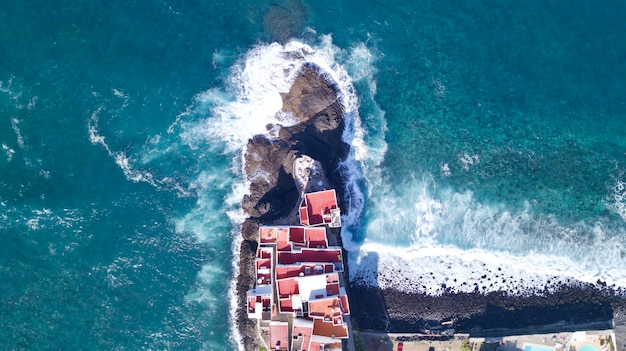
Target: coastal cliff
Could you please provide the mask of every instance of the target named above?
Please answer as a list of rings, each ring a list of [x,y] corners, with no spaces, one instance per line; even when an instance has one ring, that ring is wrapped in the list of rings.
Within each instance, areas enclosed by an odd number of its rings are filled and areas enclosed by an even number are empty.
[[[300,70],[288,93],[282,94],[283,106],[282,112],[297,118],[297,124],[288,127],[267,125],[270,136],[258,135],[249,140],[244,155],[244,173],[250,184],[249,194],[243,198],[242,207],[248,216],[242,226],[243,239],[240,250],[240,270],[237,282],[238,308],[236,317],[246,350],[258,350],[257,339],[256,321],[248,319],[245,304],[246,292],[254,286],[254,255],[258,245],[257,236],[259,226],[270,224],[288,216],[297,205],[299,194],[293,176],[293,163],[297,156],[305,154],[320,162],[329,181],[337,191],[339,202],[343,200],[342,180],[338,170],[338,163],[346,158],[350,147],[341,140],[344,127],[343,116],[344,112],[339,89],[335,82],[316,65],[306,62]]]

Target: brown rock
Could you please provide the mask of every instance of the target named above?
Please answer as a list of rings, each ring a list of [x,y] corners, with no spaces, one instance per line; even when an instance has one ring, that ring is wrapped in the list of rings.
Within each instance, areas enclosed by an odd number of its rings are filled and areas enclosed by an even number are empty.
[[[240,308],[237,312],[237,320],[246,350],[259,349],[256,340],[256,322],[248,320],[245,305],[246,292],[254,286],[254,257],[257,244],[257,233],[260,225],[272,223],[287,215],[296,207],[299,193],[292,175],[294,159],[301,154],[307,154],[320,162],[330,182],[337,191],[340,205],[343,198],[342,179],[338,169],[338,163],[347,156],[350,147],[341,141],[344,126],[342,105],[336,84],[321,72],[320,68],[310,63],[303,66],[289,93],[283,96],[283,110],[296,116],[300,122],[295,126],[281,128],[278,132],[278,138],[270,140],[267,136],[258,135],[248,141],[244,157],[244,174],[250,182],[250,192],[242,201],[242,207],[249,216],[242,225],[242,235],[244,240],[241,245],[240,258],[240,271],[237,284],[238,299]]]
[[[301,122],[305,122],[329,107],[339,98],[339,90],[336,84],[329,84],[329,78],[325,77],[317,66],[313,64],[305,64],[297,78],[295,80],[289,92],[282,95],[283,101],[283,111],[293,114]],[[339,126],[335,124],[334,128]],[[317,130],[321,131],[329,129]]]

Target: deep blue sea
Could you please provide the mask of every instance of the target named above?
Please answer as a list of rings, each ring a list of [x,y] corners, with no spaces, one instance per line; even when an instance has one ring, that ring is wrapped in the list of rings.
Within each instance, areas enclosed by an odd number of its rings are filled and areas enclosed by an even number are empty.
[[[289,124],[289,116],[280,116],[281,97],[301,63],[311,60],[325,69],[341,86],[349,127],[344,138],[354,147],[344,166],[350,206],[342,233],[349,256],[351,279],[361,283],[438,295],[443,284],[456,291],[503,290],[513,294],[553,288],[556,282],[602,281],[626,288],[626,2],[609,0],[600,2],[477,0],[465,1],[224,1],[120,0],[100,1],[3,1],[0,5],[0,348],[32,350],[230,350],[239,348],[239,337],[232,326],[233,288],[242,212],[238,205],[247,188],[241,172],[241,155],[247,139],[272,123]]]

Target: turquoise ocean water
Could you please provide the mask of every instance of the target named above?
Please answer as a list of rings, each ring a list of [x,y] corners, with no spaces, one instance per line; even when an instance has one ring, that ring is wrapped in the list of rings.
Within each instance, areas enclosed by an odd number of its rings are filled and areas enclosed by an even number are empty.
[[[0,6],[0,281],[0,345],[7,349],[186,349],[227,350],[239,347],[232,323],[232,285],[241,212],[237,206],[245,191],[240,154],[247,137],[262,131],[281,106],[277,92],[286,90],[289,75],[302,61],[282,53],[295,51],[329,69],[341,84],[352,123],[353,157],[345,164],[354,190],[348,200],[355,206],[345,219],[344,241],[349,249],[352,279],[369,284],[437,294],[442,283],[461,291],[472,290],[482,277],[504,269],[514,278],[486,287],[514,292],[514,288],[544,286],[554,277],[626,286],[626,45],[626,3],[611,0],[598,4],[562,1],[416,1],[411,3],[362,1],[324,2],[59,1],[4,1]],[[298,40],[286,48],[269,42],[286,37],[288,32]]]

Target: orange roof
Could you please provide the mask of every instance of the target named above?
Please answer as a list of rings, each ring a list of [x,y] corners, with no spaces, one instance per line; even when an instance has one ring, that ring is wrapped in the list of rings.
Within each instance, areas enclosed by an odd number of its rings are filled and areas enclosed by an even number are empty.
[[[260,243],[262,244],[271,243],[275,243],[277,239],[277,228],[273,227],[260,227],[259,229],[259,233]]]
[[[302,266],[298,265],[281,265],[276,267],[276,279],[281,279],[295,277],[299,276],[301,272],[304,273],[304,269]]]
[[[345,295],[340,295],[339,298],[341,302],[341,306],[343,314],[350,314],[350,310],[348,301],[348,297]]]
[[[331,322],[325,322],[321,319],[315,319],[314,322],[313,335],[325,336],[326,337],[347,338],[348,334],[347,328],[345,324],[335,325]]]
[[[337,283],[331,283],[326,285],[326,292],[327,296],[339,295],[339,284]]]
[[[257,302],[261,302],[261,296],[248,296],[248,307],[251,312],[254,312],[255,310],[256,304]]]
[[[291,250],[291,243],[289,239],[289,228],[278,228],[277,239],[277,250],[282,251],[287,251]]]
[[[340,306],[340,300],[336,297],[333,298],[309,301],[309,316],[314,317],[320,317],[326,320],[331,320],[335,317],[340,317],[342,314],[342,310]]]
[[[256,262],[256,268],[259,269],[270,269],[272,265],[271,259],[267,259],[263,258],[264,259],[257,259]]]
[[[255,289],[248,291],[247,305],[250,318],[258,318],[267,319],[266,312],[273,311],[273,320],[276,316],[276,312],[302,316],[303,301],[308,301],[306,319],[294,319],[293,331],[289,331],[287,323],[274,321],[270,322],[270,348],[274,350],[315,351],[322,345],[342,346],[340,340],[349,337],[342,315],[350,313],[347,296],[341,289],[337,272],[343,270],[342,248],[338,247],[328,247],[327,229],[323,227],[282,226],[259,227],[259,245],[255,261],[257,282]],[[337,209],[336,194],[333,190],[316,193],[306,194],[303,202],[306,218],[314,218],[317,214],[322,222],[316,224],[326,223],[332,209]],[[272,297],[275,290],[278,296],[277,302]],[[258,305],[263,311],[256,311]]]
[[[322,345],[326,345],[325,344],[318,341],[311,341],[310,346],[310,350],[315,350],[315,351],[319,350],[323,350]]]
[[[286,312],[293,312],[293,303],[291,297],[292,296],[287,297],[289,298],[279,299],[279,308],[281,313]]]
[[[259,246],[257,249],[257,253],[256,257],[260,259],[271,259],[272,257],[272,252],[271,248],[270,248]]]
[[[326,223],[330,223],[330,210],[338,208],[335,189],[305,194],[305,198],[300,208],[306,207],[306,216],[302,217],[302,211],[300,209],[301,219],[301,223],[307,225],[314,225]]]
[[[289,350],[288,337],[289,337],[288,324],[287,322],[271,322],[269,330],[270,338],[270,346],[272,350]]]
[[[310,262],[312,263],[290,264],[281,264],[276,267],[276,279],[282,279],[301,276],[305,276],[332,273],[334,269],[334,263],[318,263]]]

